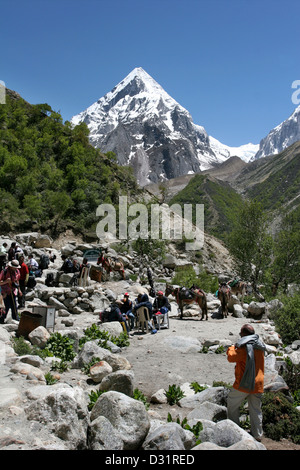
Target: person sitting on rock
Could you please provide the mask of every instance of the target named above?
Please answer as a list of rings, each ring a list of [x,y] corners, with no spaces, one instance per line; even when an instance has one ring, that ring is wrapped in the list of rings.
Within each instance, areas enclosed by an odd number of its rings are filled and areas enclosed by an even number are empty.
[[[115,321],[119,321],[120,323],[124,323],[126,328],[127,334],[129,333],[129,327],[127,323],[127,319],[124,314],[123,316],[119,307],[116,303],[113,303],[110,307],[110,311],[108,311],[108,316],[107,321],[110,322]]]
[[[124,297],[120,306],[121,313],[126,315],[128,318],[130,322],[130,329],[132,330],[134,327],[135,320],[135,316],[133,312],[132,311],[133,307],[133,303],[129,298],[129,294],[126,292],[124,295]]]

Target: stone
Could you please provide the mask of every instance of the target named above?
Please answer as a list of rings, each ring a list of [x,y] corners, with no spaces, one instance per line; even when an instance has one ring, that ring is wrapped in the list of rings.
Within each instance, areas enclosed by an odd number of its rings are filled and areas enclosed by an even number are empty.
[[[187,433],[179,423],[171,422],[164,425],[158,427],[153,431],[149,433],[145,441],[142,446],[143,450],[157,451],[184,450],[190,449],[195,444],[196,440],[195,436],[189,431],[191,435],[187,440]],[[190,443],[186,446],[187,441]]]
[[[100,383],[104,377],[113,372],[112,367],[105,361],[101,361],[97,363],[90,367],[90,371],[89,371],[91,379],[96,383]]]
[[[29,333],[28,338],[32,345],[38,346],[38,347],[42,349],[46,347],[47,342],[50,337],[50,334],[46,328],[42,326],[39,326]]]
[[[37,422],[47,426],[58,437],[65,442],[70,450],[86,450],[86,442],[87,430],[89,422],[89,415],[84,392],[79,386],[71,387],[64,384],[64,387],[55,388],[49,387],[40,398],[35,400],[24,409],[28,420]]]
[[[106,360],[107,356],[110,356],[112,353],[108,350],[97,345],[98,341],[87,341],[83,346],[78,354],[74,359],[71,364],[71,368],[82,369],[85,365],[90,363],[92,359],[97,358],[100,360]]]
[[[96,402],[91,412],[90,417],[91,423],[100,416],[106,417],[117,432],[122,440],[124,445],[123,450],[132,450],[139,449],[146,437],[150,428],[150,419],[143,403],[128,396],[122,393],[114,391],[110,391],[101,395]]]
[[[11,371],[11,372],[19,374],[25,375],[30,379],[32,378],[42,382],[46,382],[44,374],[41,370],[37,367],[32,366],[32,365],[21,362],[18,362],[12,366]]]
[[[120,371],[113,372],[105,376],[101,382],[98,390],[107,391],[116,391],[122,393],[131,397],[133,396],[134,384],[133,385],[134,376],[131,371],[123,370],[118,370]]]
[[[187,416],[187,420],[195,419],[200,421],[204,419],[212,421],[219,421],[227,418],[227,407],[215,404],[211,402],[205,401],[198,407],[192,410]]]
[[[122,439],[118,433],[107,418],[103,416],[99,416],[89,425],[88,432],[88,450],[105,450],[109,451],[114,450],[123,450],[124,446]]]
[[[259,317],[259,318],[265,313],[266,303],[264,302],[258,302],[252,301],[248,306],[247,310],[251,317],[255,318]]]

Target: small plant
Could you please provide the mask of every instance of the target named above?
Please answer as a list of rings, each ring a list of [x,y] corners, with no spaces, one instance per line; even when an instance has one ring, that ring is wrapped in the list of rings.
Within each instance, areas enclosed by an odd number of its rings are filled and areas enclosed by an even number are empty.
[[[110,341],[111,341],[119,347],[126,347],[130,345],[130,341],[129,341],[127,333],[124,331],[118,336],[111,336]]]
[[[215,354],[221,354],[225,352],[225,349],[223,345],[221,345],[215,350]]]
[[[92,326],[84,330],[84,335],[79,341],[79,347],[81,348],[86,342],[95,340],[99,340],[99,345],[104,348],[109,349],[107,345],[107,341],[108,342],[110,338],[108,332],[100,329],[96,324],[92,324]]]
[[[206,387],[208,386],[202,386],[197,382],[193,382],[190,384],[190,388],[194,390],[195,393],[198,393],[203,391],[208,388]]]
[[[118,336],[110,336],[108,332],[99,328],[95,323],[92,326],[84,330],[84,336],[80,339],[79,344],[80,348],[88,341],[98,340],[98,345],[103,348],[110,350],[110,348],[108,345],[108,341],[113,343],[120,347],[130,346],[130,344],[127,333],[123,332]]]
[[[181,399],[185,396],[183,391],[181,390],[180,386],[176,386],[175,384],[171,385],[170,384],[168,391],[166,391],[164,392],[167,398],[168,403],[171,405],[177,404]]]
[[[74,351],[73,346],[74,341],[66,336],[64,336],[57,332],[52,335],[47,342],[46,346],[44,349],[44,353],[51,357],[55,356],[65,361],[72,361],[76,355]]]
[[[146,398],[144,394],[137,388],[136,388],[133,393],[133,398],[136,400],[143,402],[146,409],[147,411],[149,408],[150,404],[148,403]]]
[[[64,372],[68,370],[68,363],[64,361],[54,361],[51,366],[51,370],[56,370],[60,372],[60,373]]]
[[[98,357],[93,357],[90,362],[85,364],[81,369],[82,372],[88,375],[89,375],[90,368],[97,363],[100,362],[100,358]]]
[[[194,434],[197,440],[195,445],[197,445],[201,443],[201,440],[199,439],[200,433],[203,429],[203,425],[202,425],[201,421],[199,421],[194,425],[191,428],[191,426],[187,424],[187,419],[186,417],[182,420],[181,424],[179,418],[176,419],[177,424],[181,425],[182,428],[190,431]],[[168,413],[167,422],[173,422],[173,419],[170,413]]]
[[[30,345],[25,341],[24,337],[20,336],[19,338],[13,338],[13,348],[17,355],[21,356],[24,355],[32,354],[32,349]]]
[[[99,397],[100,396],[104,393],[106,392],[104,391],[99,390],[95,391],[93,389],[89,395],[89,397],[90,401],[88,405],[88,409],[90,412],[93,408]]]
[[[49,372],[45,374],[45,378],[47,386],[48,385],[52,385],[56,383],[57,382],[57,378],[56,380],[53,375]]]

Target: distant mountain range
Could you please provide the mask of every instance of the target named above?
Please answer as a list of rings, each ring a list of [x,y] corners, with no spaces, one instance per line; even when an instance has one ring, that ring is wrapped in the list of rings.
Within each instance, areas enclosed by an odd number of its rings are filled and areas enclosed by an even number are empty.
[[[248,144],[237,147],[230,147],[223,144],[213,137],[208,135],[204,127],[195,124],[189,112],[177,102],[142,68],[135,68],[131,73],[108,93],[86,109],[71,119],[73,126],[85,121],[90,132],[89,138],[92,145],[105,153],[111,151],[116,154],[119,164],[132,166],[138,182],[141,186],[168,180],[185,175],[192,175],[214,167],[233,156],[237,156],[247,163],[268,155],[279,153],[294,142],[300,139],[300,105],[289,118],[270,132],[259,144]]]

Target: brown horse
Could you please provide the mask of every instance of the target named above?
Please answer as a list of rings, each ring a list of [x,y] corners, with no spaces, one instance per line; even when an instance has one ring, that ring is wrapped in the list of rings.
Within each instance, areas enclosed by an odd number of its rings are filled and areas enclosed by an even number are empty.
[[[123,280],[125,279],[125,275],[124,266],[122,262],[120,260],[116,261],[111,258],[107,257],[102,254],[101,255],[97,261],[97,265],[102,265],[108,275],[111,272],[119,272],[121,275]]]
[[[222,314],[223,318],[227,318],[228,312],[228,303],[230,299],[231,295],[230,289],[228,285],[226,283],[219,285],[218,294],[218,299],[220,300],[221,304]]]
[[[250,293],[251,285],[243,281],[237,281],[234,285],[230,285],[235,281],[232,280],[227,282],[227,285],[230,289],[231,294],[236,295],[236,296],[241,295],[241,303],[242,307],[243,305],[244,296],[249,293]]]
[[[173,286],[166,284],[165,297],[171,294],[175,297],[181,313],[180,316],[181,320],[183,317],[183,309],[184,305],[188,304],[197,303],[200,308],[202,312],[202,316],[199,320],[203,320],[205,315],[208,321],[207,303],[206,296],[203,290],[197,288],[185,289],[184,287],[174,288]],[[186,295],[187,290],[189,295]]]

